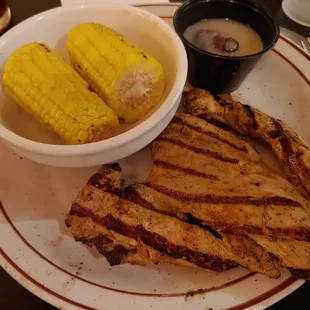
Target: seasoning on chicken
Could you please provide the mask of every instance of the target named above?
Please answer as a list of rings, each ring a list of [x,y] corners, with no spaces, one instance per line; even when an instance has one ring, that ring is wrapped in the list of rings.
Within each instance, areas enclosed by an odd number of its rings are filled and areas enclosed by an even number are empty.
[[[258,152],[247,142],[236,135],[233,131],[222,126],[188,114],[177,114],[171,123],[152,144],[153,166],[146,183],[132,185],[124,189],[121,188],[121,170],[118,164],[103,167],[97,174],[93,175],[74,201],[66,222],[76,240],[95,246],[108,260],[111,264],[131,263],[136,264],[148,264],[165,262],[217,271],[223,271],[238,265],[277,279],[280,274],[279,266],[287,268],[297,277],[309,279],[310,273],[310,218],[308,214],[309,202],[302,197],[289,182],[269,169],[262,160]]]
[[[310,148],[300,136],[291,128],[286,124],[254,108],[234,100],[231,95],[226,95],[214,96],[207,91],[200,89],[194,88],[184,93],[185,104],[189,113],[196,116],[201,116],[202,118],[214,120],[227,125],[238,133],[265,143],[269,146],[281,165],[285,172],[287,177],[305,197],[310,198]]]

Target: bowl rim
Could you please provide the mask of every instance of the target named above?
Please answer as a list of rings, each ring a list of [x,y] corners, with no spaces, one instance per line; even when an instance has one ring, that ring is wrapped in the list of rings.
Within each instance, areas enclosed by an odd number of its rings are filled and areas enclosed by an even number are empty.
[[[173,22],[175,30],[183,42],[183,43],[187,45],[198,52],[205,55],[220,59],[233,60],[244,60],[248,59],[255,58],[264,54],[274,47],[278,41],[280,37],[280,27],[274,19],[270,11],[260,4],[252,1],[246,0],[241,0],[243,1],[237,0],[188,0],[182,4],[176,11],[173,18]],[[270,44],[261,51],[254,54],[247,55],[243,56],[232,56],[220,55],[205,51],[197,47],[184,37],[184,32],[181,32],[179,29],[177,20],[178,16],[182,10],[189,6],[193,6],[199,3],[209,3],[211,2],[225,2],[234,3],[238,5],[248,6],[256,11],[264,14],[272,23],[275,28],[275,36]]]
[[[140,8],[125,4],[117,3],[90,3],[86,4],[74,4],[67,6],[63,6],[41,12],[23,21],[5,33],[0,39],[0,48],[9,41],[11,37],[18,35],[33,23],[41,19],[50,17],[60,12],[66,12],[71,13],[77,10],[90,9],[104,9],[108,7],[122,10],[126,9],[132,12],[136,12],[138,16],[155,22],[168,34],[175,49],[175,54],[177,61],[177,72],[175,80],[172,83],[171,90],[167,97],[156,111],[141,123],[127,131],[109,139],[86,144],[74,145],[61,145],[44,143],[25,138],[13,132],[0,123],[0,138],[5,142],[22,149],[44,155],[66,156],[79,155],[87,155],[101,152],[106,150],[110,151],[119,147],[124,144],[127,144],[152,130],[176,104],[183,91],[187,76],[187,70],[188,66],[186,52],[183,43],[172,27],[159,17]]]

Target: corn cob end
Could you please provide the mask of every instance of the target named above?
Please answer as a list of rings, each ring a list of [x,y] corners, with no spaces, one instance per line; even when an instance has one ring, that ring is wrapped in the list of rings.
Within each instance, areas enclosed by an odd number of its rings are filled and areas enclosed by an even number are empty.
[[[94,128],[90,130],[88,138],[86,141],[86,143],[96,142],[108,139],[113,137],[117,135],[118,132],[117,131],[118,128],[114,126],[106,124],[103,125],[94,127]]]

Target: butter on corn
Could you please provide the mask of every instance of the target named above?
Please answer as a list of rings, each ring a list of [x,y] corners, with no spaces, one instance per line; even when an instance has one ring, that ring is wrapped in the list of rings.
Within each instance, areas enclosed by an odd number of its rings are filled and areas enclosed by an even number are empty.
[[[72,64],[79,74],[89,83],[91,87],[116,113],[121,118],[127,122],[131,122],[142,119],[150,109],[158,103],[163,94],[165,83],[164,71],[160,63],[154,58],[139,48],[128,41],[121,35],[115,31],[103,25],[94,23],[79,24],[69,32],[67,42],[67,50]]]
[[[117,115],[95,93],[90,91],[88,83],[80,77],[76,71],[53,49],[44,44],[40,44],[34,42],[23,46],[11,54],[4,67],[3,81],[6,93],[10,96],[25,110],[42,123],[46,124],[54,130],[68,144],[79,144],[97,141],[108,138],[116,134],[119,124]]]

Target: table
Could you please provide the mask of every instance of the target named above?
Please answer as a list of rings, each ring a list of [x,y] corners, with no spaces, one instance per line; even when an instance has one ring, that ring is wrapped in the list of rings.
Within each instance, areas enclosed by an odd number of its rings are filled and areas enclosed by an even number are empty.
[[[4,270],[0,268],[0,309],[7,310],[23,310],[34,309],[45,310],[56,310],[56,309],[30,293],[9,276]],[[57,0],[9,0],[8,2],[12,12],[12,26],[20,22],[28,17],[45,10],[59,6],[61,1]],[[295,292],[268,309],[273,310],[289,310],[293,309],[304,310],[309,309],[309,306],[307,292],[309,295],[310,289],[310,283],[307,283]],[[310,37],[310,29],[299,25],[288,19],[280,8],[282,0],[255,0],[255,1],[264,5],[271,11],[280,25],[306,36]],[[175,3],[179,1],[171,1]]]

